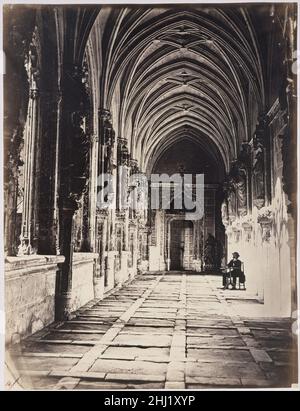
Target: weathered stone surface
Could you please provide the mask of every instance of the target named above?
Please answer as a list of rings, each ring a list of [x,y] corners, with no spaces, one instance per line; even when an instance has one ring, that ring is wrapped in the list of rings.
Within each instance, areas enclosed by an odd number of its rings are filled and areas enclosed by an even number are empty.
[[[151,276],[151,281],[137,278],[130,287],[114,291],[108,298],[88,304],[80,310],[80,315],[72,320],[58,324],[13,347],[12,355],[21,373],[20,380],[29,389],[32,380],[37,389],[45,388],[76,389],[202,389],[283,386],[289,386],[291,381],[296,379],[296,351],[291,349],[291,337],[284,321],[263,321],[240,318],[226,308],[228,304],[224,298],[216,298],[218,292],[208,285],[209,276],[167,275],[163,278],[156,274]]]
[[[53,369],[64,370],[68,370],[78,362],[78,358],[68,358],[46,357],[20,357],[15,359],[15,364],[19,370],[29,370],[44,371]]]
[[[187,345],[189,348],[194,347],[201,346],[205,345],[210,346],[242,346],[244,345],[243,341],[239,338],[229,337],[218,335],[219,336],[214,335],[214,336],[191,337],[187,337]]]
[[[149,375],[147,374],[158,375],[166,373],[166,365],[152,362],[140,361],[111,360],[102,359],[98,359],[91,368],[90,371],[109,373],[122,374],[120,373],[142,374]]]
[[[100,339],[103,334],[103,332],[95,334],[91,333],[88,334],[84,333],[80,333],[75,330],[74,331],[70,330],[69,332],[52,332],[43,339],[48,340],[71,340],[71,341],[75,340],[79,340],[86,341],[84,340],[90,341],[94,340],[97,341]]]
[[[63,354],[66,353],[83,354],[89,350],[89,346],[82,345],[78,345],[62,344],[50,344],[42,342],[31,342],[33,343],[24,344],[21,352],[28,353],[32,352],[39,353],[59,353]]]
[[[187,363],[186,368],[186,375],[188,376],[195,377],[199,376],[210,377],[225,378],[229,376],[232,378],[238,378],[242,377],[253,378],[264,378],[264,374],[257,364],[253,363],[247,363],[247,367],[245,364],[237,364],[208,363]]]
[[[225,377],[221,378],[221,377],[216,378],[216,377],[209,378],[207,377],[196,376],[192,377],[187,377],[186,379],[186,383],[189,384],[196,384],[212,386],[227,387],[237,387],[241,386],[241,382],[239,378],[235,378]]]
[[[169,348],[159,347],[141,347],[131,346],[127,347],[121,346],[123,347],[108,347],[103,356],[109,356],[110,358],[114,358],[114,356],[118,355],[131,356],[135,358],[135,357],[142,356],[146,358],[149,357],[155,357],[164,355],[165,356],[169,356]]]
[[[146,335],[122,334],[123,335],[119,335],[113,340],[113,344],[116,345],[116,344],[124,346],[135,346],[156,347],[166,347],[170,346],[171,342],[171,336],[166,335],[154,336],[150,335]]]
[[[5,339],[8,344],[16,342],[16,336],[24,337],[33,333],[48,325],[54,321],[55,311],[54,307],[55,301],[55,279],[58,268],[57,264],[64,261],[64,257],[60,256],[41,256],[8,257],[5,268],[6,272],[5,279],[5,303],[6,325]],[[11,340],[14,335],[14,341]]]
[[[185,363],[177,361],[171,361],[168,366],[167,374],[166,378],[167,382],[184,382],[185,378]]]
[[[170,390],[181,390],[185,389],[185,383],[183,382],[175,382],[167,381],[165,384],[165,389]]]
[[[152,382],[158,382],[165,381],[165,377],[160,375],[156,375],[134,374],[135,375],[129,374],[118,374],[111,373],[107,374],[106,379],[108,381],[124,381],[133,382],[137,381]]]
[[[229,350],[215,349],[209,349],[189,348],[187,351],[187,358],[194,358],[198,360],[207,361],[213,361],[217,362],[221,361],[233,361],[245,363],[253,360],[249,351],[245,350],[237,350],[233,349]]]
[[[122,334],[139,334],[146,335],[144,334],[151,335],[163,335],[161,334],[172,335],[175,328],[171,327],[153,327],[135,326],[125,325],[124,329],[119,333]]]
[[[205,335],[209,335],[214,336],[212,335],[232,336],[238,336],[238,333],[236,329],[213,327],[215,328],[201,327],[202,328],[196,327],[188,327],[187,330],[187,335],[190,336],[198,336],[200,337]]]
[[[272,362],[272,360],[269,355],[268,355],[266,351],[252,348],[251,347],[250,351],[254,359],[257,363],[262,362]]]
[[[79,378],[67,377],[63,377],[55,387],[57,389],[75,389],[80,381],[80,379]]]
[[[258,379],[249,378],[245,377],[242,377],[241,380],[243,386],[251,388],[263,388],[272,386],[272,381],[268,380],[264,378]]]

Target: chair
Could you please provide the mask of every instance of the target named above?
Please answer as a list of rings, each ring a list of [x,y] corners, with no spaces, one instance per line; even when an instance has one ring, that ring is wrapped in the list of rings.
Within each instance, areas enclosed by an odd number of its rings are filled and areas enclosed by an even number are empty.
[[[246,279],[244,272],[244,265],[242,262],[241,273],[236,279],[236,284],[235,289],[243,290],[247,290],[246,289],[245,285]],[[233,289],[234,287],[233,277],[231,273],[235,270],[231,268],[226,267],[226,268],[222,270],[223,273],[230,274],[226,276],[226,280],[225,289]]]
[[[244,263],[242,263],[240,276],[238,278],[238,286],[240,290],[246,290],[245,283],[246,281],[246,277],[244,271]]]
[[[234,285],[233,280],[233,278],[231,274],[233,270],[230,268],[227,267],[222,270],[222,271],[225,275],[226,273],[225,284],[225,289],[233,289]]]

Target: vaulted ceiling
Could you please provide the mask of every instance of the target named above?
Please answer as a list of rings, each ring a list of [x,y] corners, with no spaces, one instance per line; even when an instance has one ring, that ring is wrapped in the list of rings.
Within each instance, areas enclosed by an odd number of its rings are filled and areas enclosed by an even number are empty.
[[[99,92],[98,105],[111,110],[113,116],[113,124],[119,137],[127,138],[132,156],[138,159],[141,169],[149,171],[161,155],[173,144],[187,137],[196,142],[219,164],[228,170],[231,161],[237,157],[242,142],[249,141],[258,115],[264,107],[264,97],[263,72],[258,43],[247,9],[238,7],[219,8],[204,6],[183,8],[178,7],[168,8],[131,7],[127,8],[103,8],[98,15],[91,33],[87,47],[94,57],[94,71],[99,76],[95,84]]]

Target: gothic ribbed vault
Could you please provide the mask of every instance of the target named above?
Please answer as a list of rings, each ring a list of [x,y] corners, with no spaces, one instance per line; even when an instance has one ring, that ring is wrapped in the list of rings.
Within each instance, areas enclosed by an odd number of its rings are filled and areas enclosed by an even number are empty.
[[[103,36],[109,39],[107,49],[94,50],[98,57],[104,53],[104,64],[101,70],[102,105],[113,112],[113,121],[118,133],[129,140],[129,148],[133,157],[138,159],[141,170],[150,170],[155,160],[165,148],[173,143],[183,134],[202,140],[202,144],[215,156],[214,147],[220,148],[218,155],[228,172],[231,161],[237,157],[242,142],[249,141],[252,131],[253,123],[249,117],[255,117],[264,105],[263,78],[259,53],[254,32],[246,9],[179,9],[130,9],[116,10],[108,16],[105,9],[100,12],[92,30],[91,39],[104,30]],[[118,112],[113,111],[116,101],[119,108]]]

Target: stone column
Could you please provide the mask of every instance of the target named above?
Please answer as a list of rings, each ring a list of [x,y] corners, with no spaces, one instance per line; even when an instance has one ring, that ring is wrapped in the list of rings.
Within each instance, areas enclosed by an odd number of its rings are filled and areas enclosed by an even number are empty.
[[[111,114],[109,110],[102,108],[104,109],[99,109],[99,152],[98,165],[99,175],[110,174],[112,175],[115,167],[113,160],[114,156],[115,134],[112,125],[111,118]],[[114,234],[114,210],[108,209],[107,226],[106,246],[105,261],[105,286],[110,289],[114,286],[114,264],[115,255],[113,242]],[[100,203],[97,205],[104,210],[106,206],[105,202],[110,198],[113,202],[116,191],[114,186],[110,192],[105,197],[102,193],[99,197]],[[99,185],[104,188],[104,180],[100,178]]]
[[[34,49],[30,49],[28,58],[26,62],[26,66],[28,75],[30,89],[29,94],[29,99],[26,123],[24,133],[24,191],[22,217],[22,224],[19,251],[19,255],[29,255],[37,252],[38,226],[37,216],[38,204],[38,176],[39,130],[39,92],[37,82],[37,68],[34,64],[36,57]]]
[[[129,229],[128,231],[129,219],[129,206],[128,202],[129,192],[130,158],[127,145],[127,139],[122,138],[118,137],[117,156],[117,163],[118,167],[117,172],[117,203],[118,213],[120,218],[122,222],[123,236],[122,243],[120,275],[120,281],[123,282],[128,279],[128,257],[129,259],[128,243]]]
[[[72,265],[73,249],[74,245],[73,241],[74,237],[73,235],[74,227],[74,209],[73,204],[70,203],[68,209],[66,205],[61,212],[60,219],[60,223],[61,233],[63,233],[63,237],[61,240],[61,254],[64,255],[65,259],[58,276],[58,292],[56,295],[56,319],[68,319],[72,310]]]
[[[64,319],[70,316],[72,309],[72,272],[75,224],[74,223],[74,215],[80,204],[82,196],[86,188],[86,183],[88,176],[89,165],[90,143],[87,129],[89,110],[89,101],[84,79],[85,75],[84,70],[77,65],[73,65],[64,75],[64,100],[62,116],[62,126],[60,131],[63,137],[63,144],[61,137],[60,152],[60,165],[61,169],[59,205],[60,205],[59,222],[59,252],[65,256],[65,261],[61,268],[58,284],[57,297],[57,319]]]
[[[129,252],[123,250],[121,253],[121,282],[125,282],[128,278],[128,256]]]
[[[19,181],[20,166],[22,163],[20,159],[21,144],[23,133],[23,129],[20,125],[15,127],[11,137],[7,136],[4,137],[4,147],[5,145],[5,139],[9,141],[8,147],[6,149],[7,153],[7,157],[4,161],[4,165],[5,169],[4,174],[4,229],[4,249],[5,255],[14,256],[18,254],[18,246],[17,248],[19,234],[18,232],[17,213],[19,185]],[[9,130],[4,129],[4,134]]]
[[[60,147],[61,141],[60,143],[61,134],[60,130],[61,126],[62,101],[62,94],[60,90],[58,94],[57,105],[57,114],[56,137],[55,150],[54,173],[54,184],[53,191],[54,191],[52,207],[53,212],[52,213],[52,234],[51,239],[53,243],[50,247],[56,250],[56,254],[59,254],[59,205],[57,199],[59,194],[60,176]]]
[[[98,258],[95,265],[93,282],[94,284],[94,294],[95,298],[103,299],[105,284],[104,285],[105,274],[105,262],[106,242],[107,236],[106,227],[107,229],[106,220],[107,216],[105,212],[98,210],[96,217],[96,241],[95,250],[98,254]]]
[[[274,218],[273,213],[269,208],[265,207],[260,210],[257,221],[259,223],[261,230],[261,247],[258,253],[261,255],[260,266],[261,282],[259,292],[259,297],[263,298],[264,304],[265,315],[272,316],[280,316],[280,267],[278,267],[278,252],[275,248],[273,230]]]
[[[97,204],[98,172],[98,161],[99,143],[99,139],[97,134],[91,135],[90,159],[90,170],[89,193],[89,223],[90,243],[91,249],[95,251],[96,241],[96,212]]]
[[[19,243],[21,232],[21,222],[18,215],[21,210],[21,203],[23,199],[22,169],[24,160],[21,156],[24,140],[24,133],[29,101],[29,89],[34,87],[32,80],[38,81],[38,71],[36,71],[40,64],[40,60],[37,56],[36,49],[39,45],[38,31],[35,27],[36,21],[36,10],[32,8],[22,8],[17,14],[14,7],[6,7],[4,11],[5,23],[3,30],[4,52],[7,56],[5,60],[5,72],[3,78],[3,91],[5,102],[3,116],[3,138],[4,204],[4,249],[5,255],[14,256],[18,254]]]
[[[172,220],[170,219],[167,220],[166,229],[166,259],[167,271],[170,271],[171,263],[171,224]]]
[[[107,283],[106,286],[107,290],[114,288],[115,284],[115,258],[116,252],[112,250],[106,252],[106,271],[105,275],[107,279]]]

